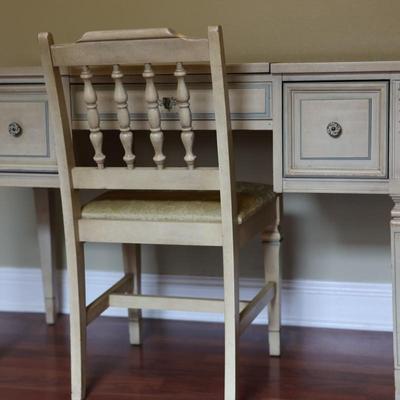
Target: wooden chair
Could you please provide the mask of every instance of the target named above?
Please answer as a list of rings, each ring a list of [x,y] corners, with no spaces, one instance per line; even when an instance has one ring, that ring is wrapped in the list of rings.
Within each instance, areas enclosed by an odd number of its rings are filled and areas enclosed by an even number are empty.
[[[237,399],[237,361],[239,336],[267,304],[269,305],[269,346],[271,355],[280,355],[280,307],[279,224],[280,202],[270,186],[257,184],[235,184],[234,163],[222,33],[221,27],[209,27],[207,39],[188,39],[168,29],[87,32],[77,43],[54,45],[51,33],[39,33],[39,40],[51,111],[54,122],[62,201],[69,280],[71,347],[72,400],[85,398],[85,364],[86,326],[110,306],[130,309],[131,343],[140,344],[140,310],[145,308],[206,312],[222,312],[225,318],[225,400]],[[214,246],[222,246],[224,293],[224,300],[140,295],[139,243],[156,244]],[[216,124],[218,167],[196,168],[192,146],[194,138],[189,101],[189,91],[185,81],[184,63],[199,63],[210,64]],[[163,138],[157,92],[154,80],[153,64],[173,64],[177,81],[177,99],[182,130],[181,136],[185,154],[186,167],[164,167]],[[125,276],[88,306],[85,303],[84,254],[83,242],[110,242],[125,243]],[[127,93],[123,84],[121,66],[144,64],[145,98],[147,103],[151,142],[154,149],[154,167],[135,167],[135,156],[132,150],[133,135],[127,105]],[[75,164],[71,130],[59,68],[81,67],[91,140],[94,150],[94,167],[82,167]],[[123,158],[126,167],[108,167],[103,151],[96,92],[91,82],[93,66],[108,67],[115,82],[114,99],[117,107],[121,143],[125,152]],[[239,247],[255,235],[263,232],[265,272],[266,284],[251,301],[239,301]],[[78,195],[80,189],[107,189],[106,193],[85,205],[81,205]]]

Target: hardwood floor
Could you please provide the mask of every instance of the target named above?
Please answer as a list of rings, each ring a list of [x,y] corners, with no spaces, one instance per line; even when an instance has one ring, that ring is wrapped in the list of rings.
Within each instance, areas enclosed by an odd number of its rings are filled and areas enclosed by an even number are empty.
[[[392,334],[380,333],[284,327],[282,339],[283,355],[279,358],[269,358],[267,354],[267,334],[264,326],[252,326],[241,339],[241,357],[240,386],[241,400],[387,400],[394,398],[392,367]],[[194,323],[170,321],[144,320],[144,346],[135,348],[129,345],[126,319],[117,318],[101,318],[88,328],[88,379],[89,387],[88,400],[126,400],[130,399],[157,400],[219,400],[223,398],[223,327],[219,324]],[[0,400],[69,400],[68,320],[62,316],[55,327],[46,327],[43,315],[0,313]]]

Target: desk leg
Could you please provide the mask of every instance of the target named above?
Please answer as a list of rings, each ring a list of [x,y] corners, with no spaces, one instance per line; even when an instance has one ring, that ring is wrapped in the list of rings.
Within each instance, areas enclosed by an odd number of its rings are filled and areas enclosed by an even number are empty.
[[[36,212],[38,241],[39,245],[42,274],[46,319],[47,324],[54,324],[56,319],[57,312],[57,308],[55,290],[56,286],[54,262],[52,240],[50,220],[50,210],[49,193],[50,189],[34,188],[34,195]]]
[[[394,350],[395,383],[396,393],[396,400],[400,400],[400,356],[399,352],[400,348],[400,195],[398,196],[392,196],[395,205],[391,213],[391,245],[392,267],[393,277],[392,281],[393,285],[393,328]]]
[[[264,259],[265,277],[266,283],[271,282],[275,282],[275,296],[268,306],[268,326],[269,348],[270,356],[280,356],[280,340],[281,318],[281,271],[280,250],[282,238],[280,231],[280,224],[282,208],[282,196],[278,196],[276,200],[275,212],[272,217],[273,221],[262,234],[262,239],[264,250]]]

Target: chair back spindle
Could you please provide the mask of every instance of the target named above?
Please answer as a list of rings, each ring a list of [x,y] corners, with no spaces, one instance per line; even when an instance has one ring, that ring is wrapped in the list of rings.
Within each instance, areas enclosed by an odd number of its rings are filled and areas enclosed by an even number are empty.
[[[180,123],[182,128],[181,139],[186,152],[184,159],[189,169],[193,169],[196,157],[193,153],[194,133],[192,127],[192,118],[190,106],[190,93],[185,81],[186,72],[181,62],[178,62],[174,74],[177,79],[177,101],[179,108]]]
[[[124,154],[123,159],[128,169],[133,169],[134,167],[135,156],[132,151],[133,135],[130,125],[130,116],[128,108],[128,95],[122,81],[123,75],[118,64],[113,65],[112,77],[115,83],[114,98],[117,108],[117,116],[120,128],[120,140],[124,150]]]
[[[163,169],[166,157],[163,153],[163,146],[164,136],[161,127],[161,118],[158,101],[159,99],[158,92],[154,83],[155,74],[150,63],[145,63],[143,76],[146,81],[145,94],[145,100],[147,104],[147,108],[148,120],[150,128],[150,138],[154,151],[154,155],[153,160],[158,169]]]
[[[105,156],[102,151],[103,138],[103,134],[100,129],[100,118],[99,113],[97,107],[97,95],[92,84],[91,80],[93,76],[92,72],[88,66],[83,66],[81,75],[80,76],[84,83],[84,99],[87,109],[87,117],[90,133],[90,139],[95,153],[93,158],[99,169],[104,169]]]

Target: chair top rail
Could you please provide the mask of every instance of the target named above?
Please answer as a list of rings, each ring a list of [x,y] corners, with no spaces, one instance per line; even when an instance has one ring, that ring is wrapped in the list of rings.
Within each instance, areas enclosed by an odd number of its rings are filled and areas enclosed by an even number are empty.
[[[123,65],[132,65],[148,63],[163,64],[180,62],[187,63],[209,62],[209,48],[208,39],[192,39],[174,35],[158,38],[143,38],[138,34],[120,34],[128,39],[116,39],[118,31],[112,31],[112,35],[105,32],[90,32],[86,34],[76,43],[55,45],[51,46],[52,56],[54,65],[60,67],[70,67],[86,65],[101,66],[112,65],[116,64]],[[88,42],[88,38],[93,40]],[[158,35],[161,36],[162,32]]]
[[[83,34],[81,38],[76,41],[79,42],[94,42],[98,41],[121,40],[153,39],[170,38],[179,38],[177,37],[185,38],[185,36],[176,32],[169,28],[149,28],[145,29],[136,29],[116,30],[112,30],[90,31]]]

